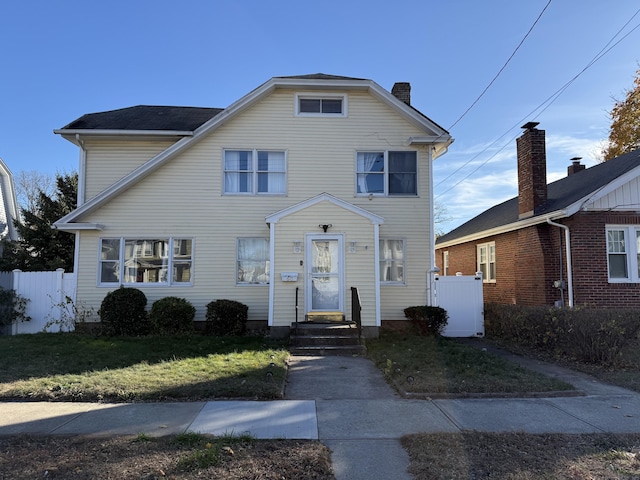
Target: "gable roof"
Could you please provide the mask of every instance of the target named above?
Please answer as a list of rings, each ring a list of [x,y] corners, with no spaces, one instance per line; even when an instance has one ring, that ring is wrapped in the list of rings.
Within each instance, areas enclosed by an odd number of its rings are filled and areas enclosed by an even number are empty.
[[[558,218],[573,215],[588,203],[606,194],[616,186],[640,175],[640,149],[639,149],[573,174],[548,184],[547,201],[534,212],[534,216],[520,220],[519,217],[517,196],[492,207],[448,233],[438,238],[435,246],[439,248],[522,228],[534,224],[546,222],[548,218]]]
[[[151,130],[178,131],[191,132],[201,126],[209,120],[224,110],[220,108],[184,107],[176,106],[158,106],[141,105],[97,113],[86,114],[70,123],[58,131],[113,130],[123,131],[128,130],[134,130],[138,131]]]
[[[153,112],[155,108],[141,107],[132,107],[132,112],[125,109],[113,111],[118,113],[103,112],[92,117],[86,115],[71,123],[67,127],[54,131],[70,141],[79,144],[81,135],[147,135],[151,132],[162,132],[162,134],[183,134],[181,139],[64,217],[53,224],[55,228],[72,231],[85,228],[90,229],[101,227],[96,224],[82,224],[76,223],[83,215],[95,210],[140,181],[170,160],[184,151],[251,106],[277,89],[301,89],[357,91],[367,91],[374,97],[386,104],[424,132],[424,136],[408,138],[411,145],[434,145],[433,159],[445,152],[453,140],[449,133],[427,117],[403,102],[371,80],[353,78],[322,74],[312,74],[293,77],[273,77],[225,109],[208,109],[210,112],[198,112],[205,115],[210,113],[211,117],[191,132],[183,132],[140,129],[138,125],[129,123],[127,129],[107,128],[66,128],[87,117],[95,121],[102,119],[105,125],[126,125],[120,122],[106,123],[109,115],[122,116],[136,112]],[[185,113],[187,107],[178,107],[174,113]]]
[[[327,202],[337,206],[368,219],[373,225],[379,225],[384,223],[384,218],[358,206],[351,204],[332,195],[325,192],[318,195],[274,213],[265,217],[265,221],[269,224],[274,223],[278,223],[282,218],[300,211],[322,202]]]

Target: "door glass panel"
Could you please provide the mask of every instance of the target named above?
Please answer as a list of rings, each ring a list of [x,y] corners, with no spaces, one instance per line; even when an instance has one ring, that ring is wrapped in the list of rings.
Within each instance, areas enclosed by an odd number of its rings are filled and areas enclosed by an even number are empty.
[[[312,240],[311,265],[311,290],[312,310],[340,310],[339,246],[338,240]]]

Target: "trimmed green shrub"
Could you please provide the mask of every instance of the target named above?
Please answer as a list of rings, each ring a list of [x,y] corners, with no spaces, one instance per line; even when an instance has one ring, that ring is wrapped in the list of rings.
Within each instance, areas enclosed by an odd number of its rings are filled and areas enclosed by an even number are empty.
[[[166,297],[153,302],[149,315],[154,334],[167,335],[186,333],[192,332],[194,329],[193,321],[195,316],[195,309],[191,303],[185,299],[176,297]]]
[[[599,309],[582,307],[574,308],[527,307],[514,305],[485,304],[485,329],[487,336],[505,342],[546,351],[555,355],[568,357],[582,362],[606,365],[616,365],[620,359],[623,349],[637,341],[640,330],[640,310],[630,309]]]
[[[126,288],[122,286],[117,289],[107,294],[103,300],[99,312],[102,324],[102,333],[112,336],[136,336],[149,334],[151,330],[151,326],[148,315],[145,309],[147,304],[147,299],[145,295],[141,290],[134,288]]]
[[[440,336],[447,324],[448,320],[448,314],[444,308],[432,306],[412,306],[404,309],[405,318],[408,318],[416,334],[422,336]]]
[[[248,315],[248,307],[242,303],[232,300],[221,299],[211,302],[207,306],[205,332],[210,335],[221,336],[236,336],[245,334]]]

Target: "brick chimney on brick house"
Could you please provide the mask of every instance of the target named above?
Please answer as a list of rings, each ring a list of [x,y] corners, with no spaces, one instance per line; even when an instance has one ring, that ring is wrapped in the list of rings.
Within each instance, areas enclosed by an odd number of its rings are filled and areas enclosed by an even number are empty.
[[[411,87],[410,83],[406,82],[396,82],[393,87],[391,91],[392,94],[401,101],[408,105],[411,105]]]
[[[582,165],[580,161],[582,157],[574,157],[570,159],[572,161],[572,165],[570,165],[567,169],[567,175],[569,176],[578,172],[586,169],[586,165]]]
[[[546,159],[545,131],[536,129],[538,122],[529,122],[521,127],[526,130],[517,140],[518,184],[518,197],[519,219],[526,218],[533,216],[536,210],[547,201]]]

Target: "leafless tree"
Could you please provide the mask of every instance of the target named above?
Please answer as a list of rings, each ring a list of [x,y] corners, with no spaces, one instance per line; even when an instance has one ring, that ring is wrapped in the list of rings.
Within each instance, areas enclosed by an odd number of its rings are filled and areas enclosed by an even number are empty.
[[[52,175],[33,170],[31,171],[20,171],[15,179],[16,195],[21,211],[28,211],[35,212],[37,206],[39,194],[41,191],[48,196],[52,196],[55,191],[56,183],[54,174]]]

